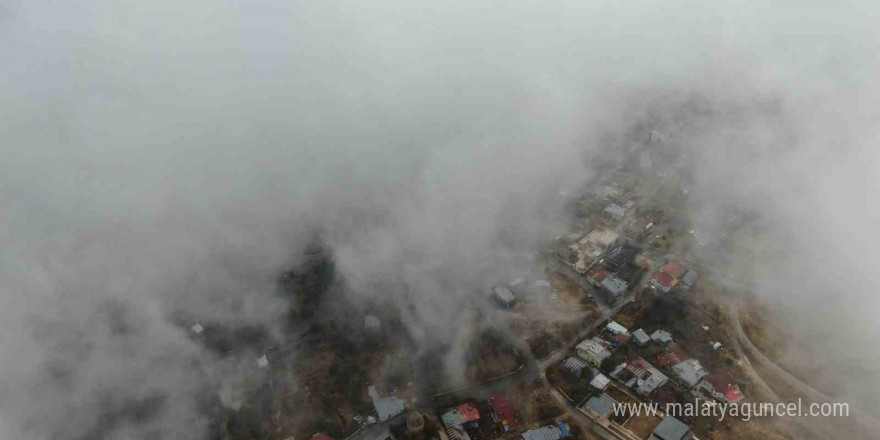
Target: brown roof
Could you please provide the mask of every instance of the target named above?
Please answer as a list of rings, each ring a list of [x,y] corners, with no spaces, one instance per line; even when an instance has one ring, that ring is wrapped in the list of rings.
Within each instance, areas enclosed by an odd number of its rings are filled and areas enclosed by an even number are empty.
[[[670,275],[675,279],[680,279],[684,275],[685,271],[685,267],[681,263],[677,262],[670,262],[660,268],[660,272],[663,272]]]
[[[735,380],[729,370],[724,370],[717,373],[710,375],[706,377],[706,381],[709,382],[714,389],[719,392],[724,393],[729,389],[734,386],[736,386]]]
[[[626,369],[633,373],[634,375],[639,377],[650,369],[651,367],[644,359],[640,358],[636,358],[630,360],[627,365]]]
[[[666,348],[666,352],[659,354],[656,359],[656,365],[659,367],[665,367],[677,364],[682,361],[690,359],[690,355],[683,349],[673,342]]]
[[[596,282],[600,283],[606,278],[613,274],[607,270],[603,269],[595,269],[589,273],[588,277],[595,279]]]

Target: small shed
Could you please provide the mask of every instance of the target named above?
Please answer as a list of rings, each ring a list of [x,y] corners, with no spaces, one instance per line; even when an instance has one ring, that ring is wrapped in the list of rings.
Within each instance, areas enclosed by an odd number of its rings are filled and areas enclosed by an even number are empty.
[[[497,302],[505,307],[511,307],[515,302],[515,298],[513,294],[507,287],[503,286],[497,286],[492,289],[492,294],[494,298]]]

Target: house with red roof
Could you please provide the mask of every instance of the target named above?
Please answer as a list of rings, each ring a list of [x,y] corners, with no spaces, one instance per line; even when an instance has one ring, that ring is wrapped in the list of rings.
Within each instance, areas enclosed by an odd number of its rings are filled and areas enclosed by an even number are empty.
[[[725,403],[735,403],[742,399],[744,396],[738,386],[735,382],[733,377],[729,370],[725,370],[720,372],[704,377],[702,381],[697,387],[698,390],[704,391],[718,401]]]
[[[690,355],[684,350],[674,343],[670,343],[667,347],[665,352],[659,354],[656,359],[655,365],[660,368],[672,366],[686,360],[690,359]]]
[[[472,422],[476,422],[480,420],[480,415],[478,410],[474,404],[470,403],[466,403],[458,406],[458,414],[460,415],[462,423],[466,425],[470,424]]]
[[[334,440],[332,437],[325,433],[321,432],[314,434],[311,438],[311,440]]]
[[[658,290],[666,293],[672,290],[679,282],[681,277],[685,274],[686,270],[682,264],[678,262],[669,262],[663,266],[652,276],[651,285]]]
[[[507,432],[518,429],[519,426],[510,404],[502,393],[495,393],[489,397],[488,402],[491,415],[494,421],[499,424],[502,425],[504,432]]]
[[[599,268],[591,271],[587,274],[587,280],[592,284],[597,287],[601,287],[601,283],[608,277],[612,276],[612,274],[609,270]]]
[[[660,268],[659,271],[668,274],[677,280],[682,278],[681,277],[685,274],[686,270],[682,264],[678,262],[669,262]]]
[[[451,440],[472,440],[466,430],[479,429],[480,414],[476,406],[471,403],[466,403],[451,408],[446,412],[441,415],[441,421],[446,428],[446,432]]]
[[[670,292],[677,282],[673,277],[666,273],[657,271],[659,272],[654,273],[650,281],[652,286],[657,289],[665,293]]]

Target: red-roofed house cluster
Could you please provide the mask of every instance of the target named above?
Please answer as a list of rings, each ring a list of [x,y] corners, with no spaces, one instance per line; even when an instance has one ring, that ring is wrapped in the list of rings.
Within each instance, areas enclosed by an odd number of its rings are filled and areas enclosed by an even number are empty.
[[[489,397],[489,408],[491,412],[491,415],[495,422],[503,426],[504,433],[506,432],[517,429],[519,426],[510,404],[503,395],[499,393],[495,393]]]
[[[680,262],[669,262],[663,266],[652,276],[651,281],[652,287],[665,293],[669,292],[678,285],[684,290],[688,290],[696,280],[697,274],[695,271],[686,269]]]
[[[708,376],[697,386],[698,390],[704,391],[710,395],[716,400],[728,403],[736,403],[744,397],[730,372],[725,370]]]

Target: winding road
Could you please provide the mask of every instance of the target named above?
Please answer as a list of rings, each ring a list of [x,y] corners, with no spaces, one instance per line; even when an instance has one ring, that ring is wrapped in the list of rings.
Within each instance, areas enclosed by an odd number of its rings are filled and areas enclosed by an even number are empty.
[[[837,403],[841,400],[830,396],[807,384],[778,365],[761,352],[749,339],[743,330],[739,316],[739,307],[733,303],[730,308],[730,317],[738,344],[745,348],[749,355],[787,384],[803,395],[809,400],[818,403]],[[849,405],[850,412],[854,419],[865,429],[873,433],[880,431],[880,422],[874,416]],[[764,387],[770,388],[758,374],[752,370]],[[771,394],[779,401],[779,397],[771,390]],[[748,363],[748,358],[744,358]]]

